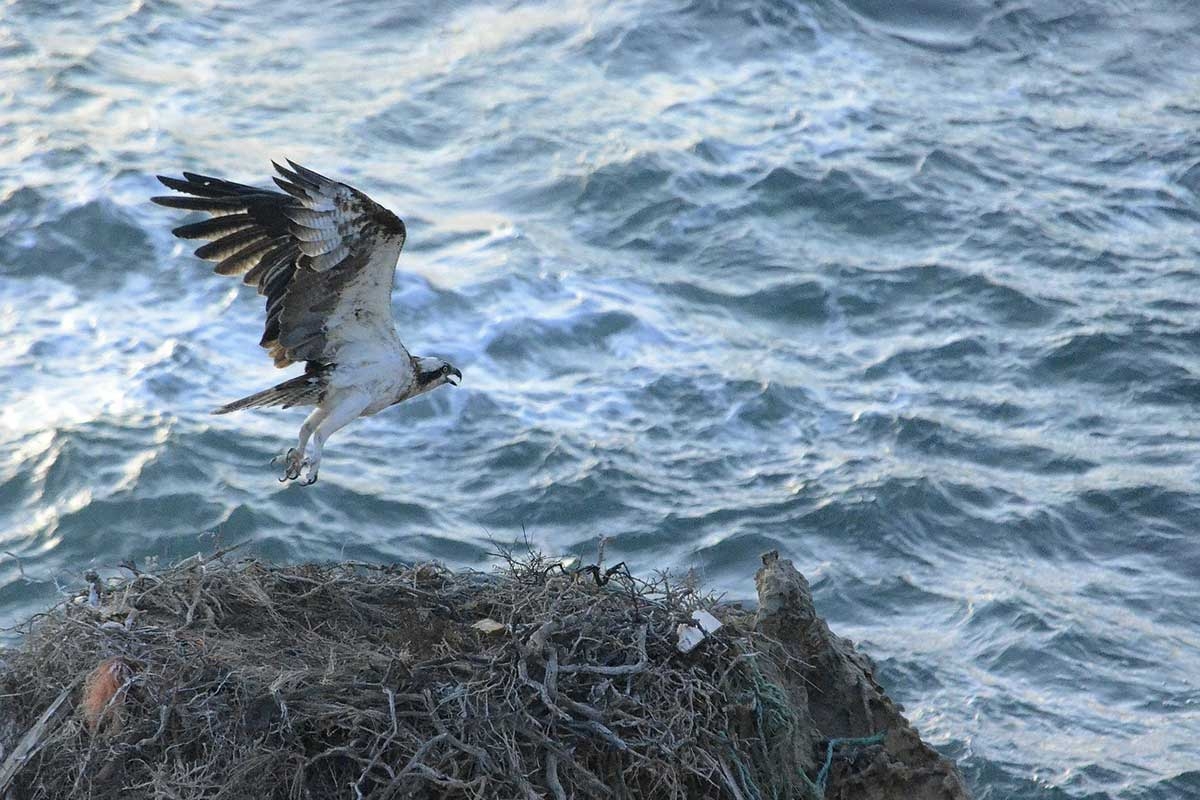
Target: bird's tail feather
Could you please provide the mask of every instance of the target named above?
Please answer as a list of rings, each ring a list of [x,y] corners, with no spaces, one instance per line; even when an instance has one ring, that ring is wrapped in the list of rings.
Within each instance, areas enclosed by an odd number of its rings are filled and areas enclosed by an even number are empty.
[[[280,406],[284,408],[305,405],[314,405],[320,402],[325,386],[317,373],[307,373],[279,384],[275,386],[224,405],[214,410],[213,414],[224,414],[244,409],[271,406]]]

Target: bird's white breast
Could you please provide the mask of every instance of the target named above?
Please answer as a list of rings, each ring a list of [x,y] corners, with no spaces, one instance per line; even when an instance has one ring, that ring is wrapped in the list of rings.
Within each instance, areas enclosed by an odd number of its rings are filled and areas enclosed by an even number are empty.
[[[356,277],[341,289],[336,307],[327,320],[328,338],[335,367],[329,385],[334,390],[359,390],[365,392],[371,401],[363,415],[373,414],[389,406],[410,389],[415,379],[410,357],[395,331],[390,305],[392,269],[396,255],[394,249],[378,248],[371,263],[361,270]]]

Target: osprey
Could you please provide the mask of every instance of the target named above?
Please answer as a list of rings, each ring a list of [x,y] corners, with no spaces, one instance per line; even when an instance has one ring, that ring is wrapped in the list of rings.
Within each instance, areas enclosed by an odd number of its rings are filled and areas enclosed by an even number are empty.
[[[304,361],[305,373],[216,409],[217,414],[258,407],[316,406],[300,428],[297,445],[285,453],[283,482],[305,476],[304,485],[316,482],[323,448],[330,435],[360,416],[367,416],[461,378],[461,372],[440,358],[410,356],[395,330],[390,303],[395,269],[407,233],[403,221],[358,190],[289,161],[290,170],[272,162],[279,175],[272,177],[283,193],[186,172],[181,179],[159,176],[161,183],[187,196],[154,196],[153,202],[173,208],[210,213],[211,219],[173,229],[179,238],[209,240],[194,252],[200,258],[216,262],[215,273],[239,277],[266,297],[266,326],[260,345],[269,351],[277,369]]]

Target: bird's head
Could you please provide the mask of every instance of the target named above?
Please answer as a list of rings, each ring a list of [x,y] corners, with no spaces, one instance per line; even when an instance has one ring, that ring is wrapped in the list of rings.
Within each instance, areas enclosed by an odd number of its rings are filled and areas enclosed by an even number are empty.
[[[412,357],[413,365],[416,377],[416,384],[413,396],[427,392],[443,384],[457,386],[462,377],[462,373],[443,359],[432,357]]]

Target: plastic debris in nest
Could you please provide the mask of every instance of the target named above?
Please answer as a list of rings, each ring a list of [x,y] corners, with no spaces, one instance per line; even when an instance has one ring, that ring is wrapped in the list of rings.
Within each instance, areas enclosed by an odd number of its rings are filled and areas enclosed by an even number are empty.
[[[471,627],[485,634],[493,634],[509,630],[508,626],[489,617],[478,621],[471,625]]]
[[[690,625],[686,623],[679,623],[676,629],[678,639],[677,648],[682,653],[688,653],[695,649],[702,641],[722,627],[722,623],[718,619],[708,612],[701,609],[693,612],[692,617],[697,625]]]

